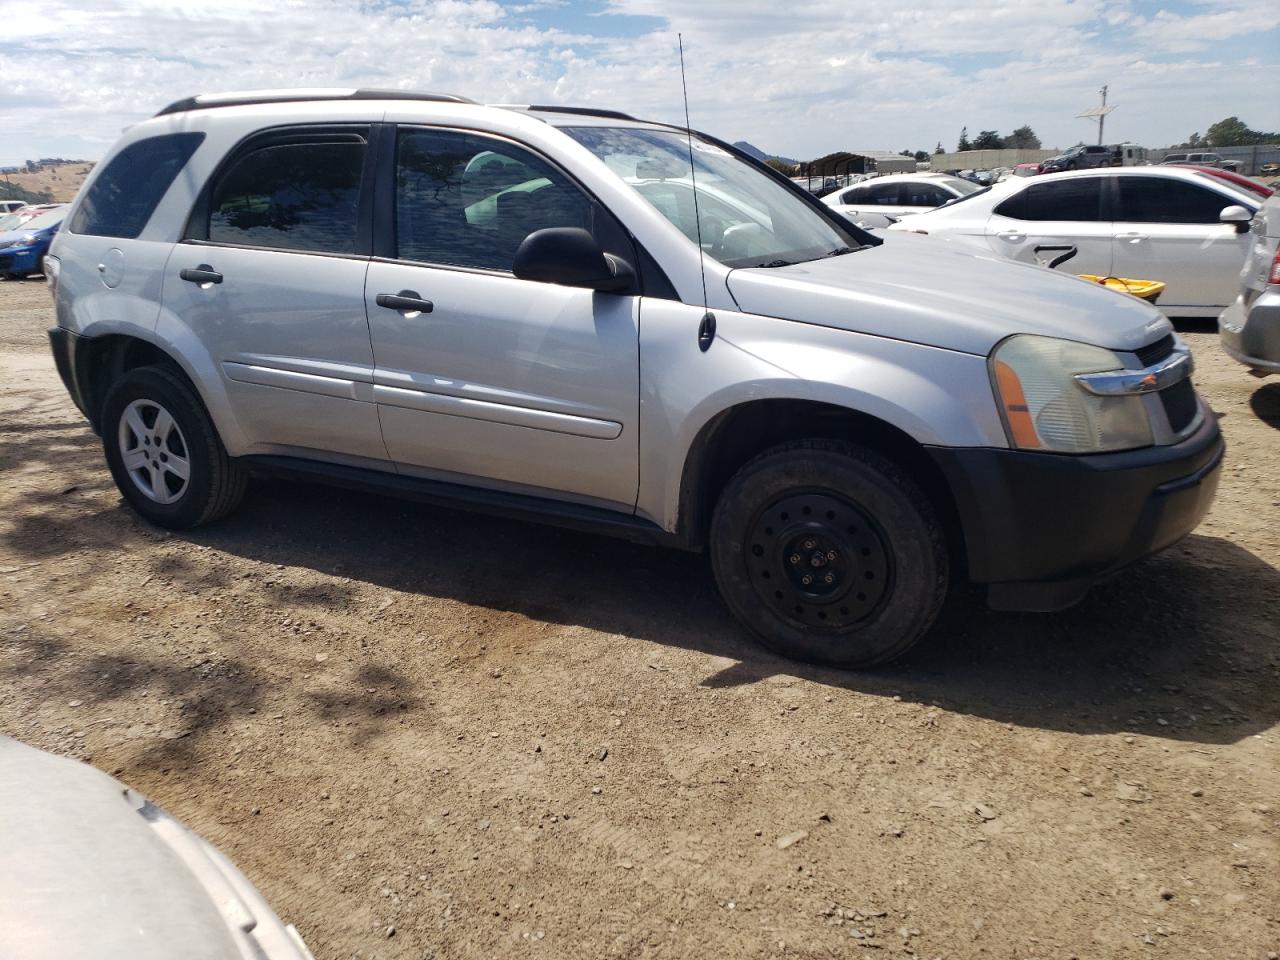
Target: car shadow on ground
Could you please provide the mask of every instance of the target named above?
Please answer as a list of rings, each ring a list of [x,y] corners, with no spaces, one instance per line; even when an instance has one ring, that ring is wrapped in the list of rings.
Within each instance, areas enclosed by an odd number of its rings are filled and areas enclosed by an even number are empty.
[[[1250,397],[1250,406],[1254,414],[1264,423],[1276,429],[1280,429],[1280,382],[1274,382],[1263,385],[1253,392]]]
[[[724,688],[788,674],[833,687],[927,704],[1025,727],[1096,733],[1136,731],[1203,743],[1231,743],[1280,722],[1280,665],[1273,598],[1280,594],[1280,572],[1233,542],[1198,535],[1099,586],[1077,608],[1048,616],[996,613],[975,602],[960,603],[906,660],[875,671],[852,673],[800,664],[763,652],[731,618],[716,593],[705,557],[320,486],[257,480],[241,510],[218,524],[176,535],[186,541],[259,562],[297,567],[407,593],[450,599],[553,624],[576,625],[730,659],[731,667],[711,667],[702,684]],[[106,508],[100,497],[63,496],[58,484],[76,479],[90,490],[111,488],[91,433],[58,424],[59,444],[46,452],[61,470],[53,483],[24,497],[31,508],[10,517],[0,544],[11,557],[42,563],[74,551],[144,547],[156,535],[118,501]],[[283,610],[310,602],[295,588],[266,588]],[[245,701],[228,688],[210,701],[210,710]],[[189,590],[207,586],[194,568],[182,574]],[[165,677],[169,664],[149,664],[148,670]],[[350,589],[336,581],[325,597]],[[198,553],[187,564],[200,568]]]
[[[443,597],[547,622],[576,625],[732,659],[735,664],[709,673],[703,685],[721,687],[752,683],[783,673],[831,686],[923,703],[1021,726],[1091,733],[1135,731],[1206,743],[1233,742],[1280,722],[1280,672],[1272,598],[1280,593],[1280,572],[1233,542],[1199,535],[1099,586],[1077,608],[1051,615],[995,613],[970,597],[956,603],[930,637],[905,660],[875,671],[856,673],[798,664],[767,653],[752,643],[719,602],[705,558],[566,531],[314,486],[298,486],[260,481],[242,513],[219,525],[185,535],[203,545],[269,563],[295,565],[400,591]]]

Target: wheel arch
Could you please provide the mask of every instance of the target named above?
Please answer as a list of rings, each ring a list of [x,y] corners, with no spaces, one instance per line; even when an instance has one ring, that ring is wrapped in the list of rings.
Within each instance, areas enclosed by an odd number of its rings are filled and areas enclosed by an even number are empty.
[[[787,441],[815,438],[844,440],[871,449],[896,463],[917,481],[938,510],[946,531],[953,569],[963,570],[965,552],[964,535],[956,502],[947,479],[923,445],[904,430],[879,417],[852,408],[817,400],[769,398],[746,401],[717,413],[701,427],[687,453],[681,476],[677,534],[687,545],[700,550],[707,542],[711,519],[719,493],[743,465],[764,451]]]
[[[211,402],[207,378],[201,374],[203,368],[212,369],[212,363],[200,365],[202,369],[197,369],[183,350],[150,335],[151,331],[135,327],[120,328],[114,326],[87,330],[81,336],[76,355],[77,376],[86,402],[85,413],[95,431],[100,434],[103,428],[101,420],[104,401],[113,383],[130,370],[143,366],[153,365],[165,367],[183,379],[191,388],[209,413],[225,444],[229,425],[224,417],[219,417],[216,403]]]

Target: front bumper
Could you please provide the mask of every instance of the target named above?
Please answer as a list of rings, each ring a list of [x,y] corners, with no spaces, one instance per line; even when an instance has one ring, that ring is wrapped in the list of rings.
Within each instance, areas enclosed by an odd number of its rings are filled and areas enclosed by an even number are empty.
[[[931,448],[930,452],[950,484],[963,528],[970,580],[988,585],[988,602],[996,609],[1042,611],[1062,609],[1079,601],[1094,582],[1183,538],[1199,524],[1215,497],[1225,446],[1214,414],[1201,404],[1201,426],[1177,444],[1118,453],[1075,456],[1011,450]]]
[[[1247,307],[1242,296],[1229,305],[1219,318],[1220,343],[1224,351],[1235,360],[1251,369],[1269,373],[1280,373],[1280,289],[1275,285],[1268,285],[1265,291],[1256,296]]]
[[[28,274],[42,271],[42,258],[45,248],[43,244],[36,244],[24,247],[0,248],[0,273]]]

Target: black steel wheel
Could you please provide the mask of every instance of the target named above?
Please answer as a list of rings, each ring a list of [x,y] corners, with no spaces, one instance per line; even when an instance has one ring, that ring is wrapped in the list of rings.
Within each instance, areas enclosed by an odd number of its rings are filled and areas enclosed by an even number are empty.
[[[788,494],[760,511],[752,526],[747,549],[747,565],[752,574],[751,581],[759,596],[781,616],[804,628],[842,630],[870,616],[889,592],[892,575],[892,558],[881,534],[866,513],[840,494],[817,490]]]
[[[734,614],[771,649],[797,659],[845,667],[866,666],[894,658],[920,639],[936,619],[948,589],[947,557],[942,529],[932,502],[903,470],[878,454],[837,440],[806,440],[775,447],[744,466],[726,486],[713,517],[711,541],[712,564],[723,597]]]

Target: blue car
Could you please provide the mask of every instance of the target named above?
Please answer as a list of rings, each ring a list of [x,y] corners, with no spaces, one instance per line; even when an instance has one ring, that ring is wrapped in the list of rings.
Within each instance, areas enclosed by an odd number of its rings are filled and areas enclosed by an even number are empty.
[[[65,204],[48,210],[17,228],[0,234],[0,274],[10,279],[21,279],[33,273],[43,273],[43,259],[70,206]]]

